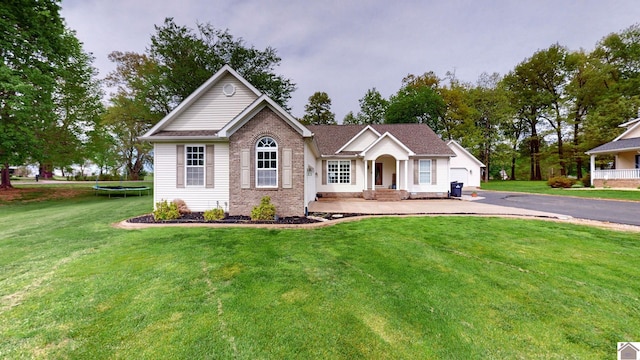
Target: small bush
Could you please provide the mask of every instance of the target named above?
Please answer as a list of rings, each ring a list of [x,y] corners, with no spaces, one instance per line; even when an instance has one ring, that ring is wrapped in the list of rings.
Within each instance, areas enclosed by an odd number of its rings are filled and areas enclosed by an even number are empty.
[[[173,202],[170,203],[165,200],[164,200],[157,203],[153,212],[153,216],[156,221],[167,220],[172,220],[179,219],[181,215],[176,204]]]
[[[588,174],[585,175],[580,179],[584,186],[589,186],[593,185],[591,183],[590,174],[586,173]]]
[[[173,202],[176,206],[178,210],[178,211],[181,215],[185,214],[189,214],[192,212],[191,211],[186,204],[184,200],[180,199],[174,199]]]
[[[251,214],[251,220],[255,221],[260,220],[265,220],[269,221],[271,220],[275,220],[276,210],[275,205],[271,204],[271,200],[269,196],[264,196],[261,200],[260,204],[252,209]]]
[[[555,188],[569,188],[573,186],[576,182],[576,180],[563,176],[556,176],[558,177],[553,177],[548,179],[547,183],[550,187]]]
[[[210,210],[206,210],[203,215],[205,220],[208,221],[215,221],[224,219],[225,215],[224,210],[220,208],[215,208]]]

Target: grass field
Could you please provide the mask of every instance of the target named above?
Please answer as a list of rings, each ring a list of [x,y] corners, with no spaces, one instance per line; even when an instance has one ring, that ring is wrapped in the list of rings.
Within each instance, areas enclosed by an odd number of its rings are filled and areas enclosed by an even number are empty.
[[[529,181],[520,180],[516,181],[496,181],[482,182],[481,187],[482,190],[491,190],[504,191],[521,192],[552,195],[569,196],[589,198],[623,200],[640,201],[640,190],[635,189],[625,190],[602,189],[602,188],[595,189],[589,188],[572,188],[566,189],[552,188],[547,185],[545,181]]]
[[[257,359],[326,358],[357,359],[614,358],[616,342],[640,340],[640,283],[636,280],[640,251],[637,233],[614,232],[581,226],[531,220],[461,217],[379,218],[315,229],[290,230],[195,228],[159,228],[129,231],[114,228],[110,224],[151,210],[151,196],[119,198],[96,197],[89,193],[65,200],[0,204],[0,347],[0,358],[126,359],[221,358]]]

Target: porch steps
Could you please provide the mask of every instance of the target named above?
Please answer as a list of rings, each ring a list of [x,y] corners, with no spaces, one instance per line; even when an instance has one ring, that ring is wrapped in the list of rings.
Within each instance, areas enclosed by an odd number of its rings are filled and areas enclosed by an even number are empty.
[[[399,191],[392,189],[376,189],[375,192],[375,199],[378,201],[398,201],[402,200],[401,194]]]

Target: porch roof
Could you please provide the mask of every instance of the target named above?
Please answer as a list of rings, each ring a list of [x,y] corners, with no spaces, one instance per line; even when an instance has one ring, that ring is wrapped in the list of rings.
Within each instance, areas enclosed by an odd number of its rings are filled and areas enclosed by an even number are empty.
[[[381,134],[388,133],[417,155],[428,155],[455,156],[455,154],[437,134],[428,126],[424,124],[375,124],[370,126]],[[368,125],[308,125],[307,127],[314,133],[315,139],[322,155],[333,155],[363,129]],[[341,155],[347,152],[340,152]]]
[[[614,141],[609,142],[599,146],[586,152],[586,154],[590,155],[601,154],[613,154],[618,153],[623,151],[627,151],[640,150],[640,138],[630,138],[628,139],[621,139]]]

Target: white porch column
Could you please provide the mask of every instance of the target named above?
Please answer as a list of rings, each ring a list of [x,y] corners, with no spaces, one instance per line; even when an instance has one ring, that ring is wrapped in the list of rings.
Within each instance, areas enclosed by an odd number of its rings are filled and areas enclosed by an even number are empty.
[[[395,171],[396,175],[396,190],[399,190],[400,188],[400,169],[399,164],[400,166],[400,161],[396,159],[396,167]]]
[[[368,188],[367,180],[368,166],[368,162],[365,158],[364,161],[364,189],[362,190],[367,190]]]
[[[409,174],[408,170],[409,160],[405,160],[404,173],[405,190],[409,190],[408,184],[409,184]]]
[[[595,172],[595,162],[596,156],[597,155],[593,154],[591,155],[590,156],[590,176],[591,184],[589,185],[593,185],[593,183]]]

